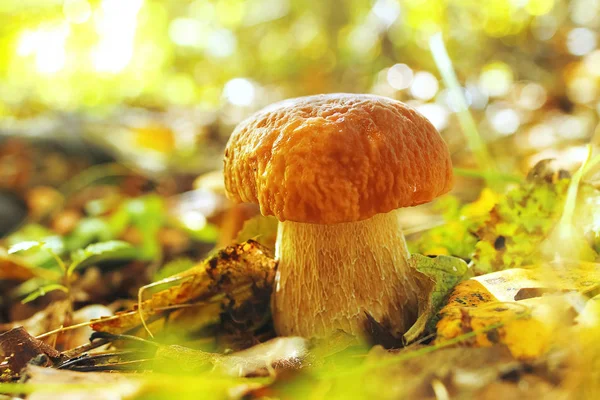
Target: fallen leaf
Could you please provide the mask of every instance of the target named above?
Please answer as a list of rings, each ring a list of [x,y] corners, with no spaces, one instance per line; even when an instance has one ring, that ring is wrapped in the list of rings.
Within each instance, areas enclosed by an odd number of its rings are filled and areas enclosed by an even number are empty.
[[[184,315],[184,309],[178,312],[178,307],[197,303],[199,308],[191,309],[187,315],[200,320],[199,326],[211,322],[218,321],[224,313],[234,313],[248,303],[257,302],[252,308],[258,316],[246,312],[238,314],[240,324],[256,322],[268,314],[271,289],[275,274],[276,263],[269,250],[253,240],[238,245],[230,246],[220,251],[214,256],[191,269],[171,277],[166,280],[179,282],[176,286],[157,292],[149,299],[141,303],[141,310],[135,309],[126,312],[118,313],[114,316],[93,321],[92,328],[97,331],[113,333],[123,333],[142,325],[141,313],[146,320],[171,312],[170,322],[176,321],[179,314]],[[185,329],[194,329],[188,324]],[[204,314],[199,310],[204,310]]]
[[[56,301],[52,303],[47,307],[24,320],[4,324],[0,324],[0,332],[9,330],[21,326],[32,336],[37,336],[58,328],[64,324],[67,313],[70,307],[67,299],[62,301]],[[54,340],[54,336],[48,339]]]
[[[53,360],[58,360],[60,353],[52,347],[37,339],[28,334],[23,327],[17,327],[0,335],[0,349],[5,358],[4,363],[13,374],[18,375],[22,368],[26,366],[28,362],[37,356],[44,354]]]
[[[173,151],[175,147],[175,136],[172,130],[168,127],[154,123],[149,125],[132,128],[131,131],[134,135],[136,145],[140,147],[140,148],[153,150],[162,153],[167,154]]]
[[[416,322],[403,336],[405,343],[410,343],[414,341],[419,337],[427,330],[434,330],[437,319],[437,313],[443,305],[445,300],[453,288],[460,282],[468,278],[473,274],[470,268],[462,259],[454,257],[448,256],[427,257],[419,254],[413,254],[409,261],[411,266],[423,274],[433,282],[433,285],[425,285],[426,293],[423,300],[419,301],[419,316]]]
[[[521,359],[532,359],[545,353],[553,343],[557,329],[567,326],[567,318],[572,308],[572,302],[569,297],[569,290],[585,292],[595,285],[586,281],[587,278],[594,280],[597,268],[588,264],[567,270],[557,265],[538,267],[534,269],[511,269],[481,276],[464,281],[456,286],[447,303],[439,313],[440,319],[436,326],[437,332],[436,344],[467,334],[476,333],[474,337],[464,343],[469,346],[484,347],[500,344],[506,345],[515,357]],[[515,301],[515,296],[522,288],[551,288],[555,294]],[[577,275],[585,270],[591,274],[586,277]]]
[[[484,275],[473,278],[478,281],[494,296],[500,301],[514,301],[520,290],[533,288],[543,288],[558,291],[572,290],[582,293],[587,293],[600,287],[600,264],[587,262],[566,262],[561,262],[545,264],[529,268],[515,268]]]
[[[36,276],[31,269],[26,266],[22,263],[14,256],[10,256],[0,253],[0,280],[4,280],[25,281]]]
[[[473,393],[496,381],[501,380],[506,371],[523,371],[524,367],[522,363],[514,359],[507,350],[500,347],[475,349],[476,348],[453,348],[441,349],[431,353],[419,355],[391,366],[387,362],[413,352],[418,352],[420,348],[409,348],[396,352],[388,352],[375,346],[369,353],[365,362],[374,365],[382,362],[386,363],[386,367],[378,367],[370,373],[369,379],[364,380],[359,389],[364,398],[393,399],[424,399],[436,398],[432,386],[437,382],[441,383],[447,390],[452,398],[474,398]],[[385,390],[381,389],[385,384]]]

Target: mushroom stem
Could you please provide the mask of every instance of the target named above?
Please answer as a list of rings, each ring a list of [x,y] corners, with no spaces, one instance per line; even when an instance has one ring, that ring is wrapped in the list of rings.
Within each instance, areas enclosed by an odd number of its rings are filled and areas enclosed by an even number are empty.
[[[416,272],[408,263],[409,254],[396,210],[363,221],[328,225],[321,225],[286,221],[279,224],[276,255],[279,260],[273,304],[273,312],[276,331],[281,335],[298,335],[306,337],[323,337],[339,329],[361,337],[365,331],[366,313],[370,314],[375,320],[391,328],[394,334],[404,333],[417,318],[417,295],[419,287]]]

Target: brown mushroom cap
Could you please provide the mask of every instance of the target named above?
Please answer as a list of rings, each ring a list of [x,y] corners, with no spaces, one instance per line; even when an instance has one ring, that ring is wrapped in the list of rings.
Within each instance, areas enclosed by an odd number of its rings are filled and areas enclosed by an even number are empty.
[[[453,182],[451,159],[447,146],[432,124],[417,111],[398,101],[374,95],[340,94],[329,94],[287,100],[267,107],[244,121],[233,132],[225,152],[225,184],[229,197],[235,201],[259,203],[263,215],[274,215],[281,221],[327,224],[358,221],[402,207],[412,206],[428,202],[450,190]]]

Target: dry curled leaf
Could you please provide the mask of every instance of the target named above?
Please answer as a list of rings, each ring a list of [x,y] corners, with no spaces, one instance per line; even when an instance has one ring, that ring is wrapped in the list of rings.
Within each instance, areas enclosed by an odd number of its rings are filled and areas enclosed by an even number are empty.
[[[126,312],[118,313],[114,316],[93,321],[92,328],[97,331],[113,333],[123,333],[142,325],[141,314],[146,321],[171,313],[170,321],[185,317],[200,319],[198,325],[204,325],[232,315],[242,319],[228,318],[243,325],[252,323],[265,318],[264,313],[268,314],[270,295],[275,274],[276,263],[268,250],[255,241],[249,241],[244,243],[227,247],[195,267],[181,273],[165,279],[165,283],[170,282],[177,282],[176,286],[154,293],[149,300],[141,302],[141,310],[136,308]],[[184,307],[188,305],[195,305],[199,307],[189,308],[189,314]],[[248,313],[249,309],[255,313]],[[190,326],[187,320],[186,326]]]
[[[4,357],[4,361],[0,366],[0,372],[10,371],[9,375],[19,374],[19,372],[33,358],[43,354],[56,361],[61,355],[56,349],[33,337],[22,327],[17,327],[0,335],[0,349]]]

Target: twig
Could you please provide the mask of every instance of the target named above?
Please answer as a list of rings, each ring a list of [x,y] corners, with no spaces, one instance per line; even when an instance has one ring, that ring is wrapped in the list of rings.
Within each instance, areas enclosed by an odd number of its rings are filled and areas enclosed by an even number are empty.
[[[105,364],[90,366],[84,366],[77,368],[78,367],[69,369],[73,371],[84,372],[88,372],[125,371],[137,369],[133,367],[144,365],[142,364],[147,363],[151,363],[154,359],[143,359],[139,360],[126,361],[117,363],[109,364]]]
[[[146,353],[146,351],[134,350],[125,350],[123,351],[102,353],[89,355],[85,355],[78,357],[70,359],[60,364],[55,368],[60,369],[72,369],[73,366],[77,367],[77,364],[82,363],[90,363],[109,358],[114,357],[124,357],[138,354],[142,353]]]
[[[85,344],[66,351],[61,354],[67,359],[72,359],[90,350],[92,350],[102,346],[110,342],[109,340],[105,339],[96,339],[89,342]]]

